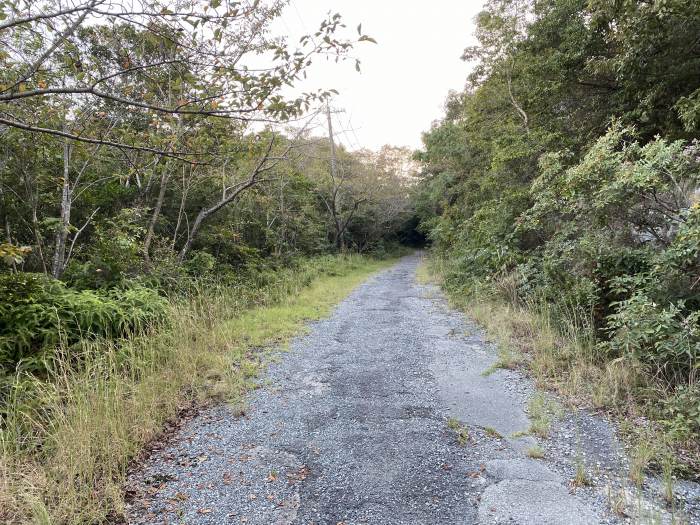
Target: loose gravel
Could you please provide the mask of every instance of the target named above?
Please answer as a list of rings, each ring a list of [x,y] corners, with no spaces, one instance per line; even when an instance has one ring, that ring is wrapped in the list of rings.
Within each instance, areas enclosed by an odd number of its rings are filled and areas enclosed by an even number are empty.
[[[592,414],[577,411],[555,421],[552,440],[537,440],[546,453],[543,460],[529,459],[525,453],[538,442],[530,436],[512,437],[530,425],[524,408],[534,389],[530,380],[515,371],[500,371],[483,376],[494,361],[495,351],[478,328],[448,306],[438,289],[414,282],[418,256],[410,256],[364,283],[337,307],[330,318],[312,323],[308,334],[293,341],[287,352],[271,364],[260,388],[251,394],[243,417],[224,405],[211,407],[183,426],[164,447],[156,451],[130,475],[129,488],[133,493],[126,512],[130,523],[287,525],[424,524],[516,523],[527,524],[571,524],[624,523],[630,520],[610,512],[610,489],[625,460],[610,423]],[[581,456],[595,473],[594,487],[575,487],[570,483]],[[658,504],[649,503],[662,523],[671,515]]]

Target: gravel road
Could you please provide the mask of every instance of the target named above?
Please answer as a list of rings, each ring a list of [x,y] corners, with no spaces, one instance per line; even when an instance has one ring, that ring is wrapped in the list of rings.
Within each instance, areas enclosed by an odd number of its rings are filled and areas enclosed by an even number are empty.
[[[355,525],[360,524],[588,524],[625,522],[609,511],[610,490],[625,461],[609,423],[584,412],[561,417],[549,442],[540,444],[546,452],[543,460],[530,459],[525,452],[536,444],[533,437],[512,438],[514,433],[529,428],[524,408],[533,392],[531,381],[516,372],[500,371],[484,377],[496,354],[479,329],[449,307],[437,289],[414,282],[419,256],[410,256],[360,286],[334,310],[330,318],[311,324],[309,333],[293,341],[288,352],[278,352],[259,388],[251,394],[245,416],[236,416],[227,406],[212,407],[183,426],[171,440],[130,475],[129,488],[136,492],[127,509],[130,523]],[[571,488],[577,461],[590,469],[594,487]],[[667,511],[650,503],[642,506],[662,522],[670,519]]]

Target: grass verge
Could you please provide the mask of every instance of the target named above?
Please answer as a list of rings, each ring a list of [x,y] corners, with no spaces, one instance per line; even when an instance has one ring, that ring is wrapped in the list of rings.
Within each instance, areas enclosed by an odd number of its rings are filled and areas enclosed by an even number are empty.
[[[314,258],[292,269],[279,271],[272,281],[233,288],[195,290],[188,298],[171,303],[170,327],[125,342],[87,341],[57,350],[49,365],[49,376],[40,380],[28,375],[11,378],[10,396],[2,408],[0,435],[0,523],[75,524],[98,523],[123,514],[123,485],[129,463],[184,406],[216,399],[240,404],[245,393],[255,386],[254,380],[270,353],[261,349],[284,345],[292,337],[304,331],[307,321],[325,316],[335,304],[372,273],[391,264],[392,260],[380,261],[357,256]]]
[[[503,283],[501,295],[475,296],[467,297],[455,290],[445,289],[453,306],[462,310],[486,329],[489,338],[497,345],[498,355],[496,363],[484,373],[489,374],[499,368],[522,368],[530,374],[540,388],[556,391],[571,405],[605,410],[616,420],[630,450],[631,462],[629,477],[634,483],[642,483],[644,469],[653,468],[662,473],[664,478],[672,480],[677,475],[695,477],[700,470],[700,442],[696,437],[663,424],[657,410],[667,402],[665,389],[645,372],[644,368],[631,357],[607,358],[598,351],[593,333],[585,319],[562,320],[562,315],[555,316],[546,304],[524,304],[513,299],[507,283]],[[536,397],[530,405],[532,425],[526,433],[545,437],[548,433],[552,414],[556,413],[540,403]],[[433,281],[442,284],[439,267],[430,260],[423,267]]]

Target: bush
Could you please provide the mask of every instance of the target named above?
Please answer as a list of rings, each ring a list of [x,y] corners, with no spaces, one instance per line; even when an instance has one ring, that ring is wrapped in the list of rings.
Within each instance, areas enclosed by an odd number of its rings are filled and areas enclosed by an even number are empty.
[[[143,274],[145,269],[141,252],[143,229],[138,224],[141,219],[140,211],[126,208],[122,210],[113,218],[104,220],[96,225],[94,235],[89,247],[83,253],[84,262],[73,259],[68,265],[62,278],[73,287],[83,289],[109,288],[120,286],[130,277]]]
[[[117,338],[143,332],[150,327],[161,323],[167,318],[167,302],[151,289],[139,286],[126,289],[113,289],[109,291],[75,290],[69,288],[63,283],[41,274],[16,273],[0,275],[0,369],[10,372],[20,365],[24,368],[39,371],[44,369],[45,352],[50,352],[58,343],[72,344],[84,337],[104,337]]]
[[[656,303],[641,292],[620,304],[618,312],[608,317],[608,328],[611,334],[611,339],[603,345],[609,348],[617,355],[630,355],[650,367],[652,376],[665,379],[670,385],[687,383],[700,369],[700,311],[687,312],[683,301],[663,306]]]

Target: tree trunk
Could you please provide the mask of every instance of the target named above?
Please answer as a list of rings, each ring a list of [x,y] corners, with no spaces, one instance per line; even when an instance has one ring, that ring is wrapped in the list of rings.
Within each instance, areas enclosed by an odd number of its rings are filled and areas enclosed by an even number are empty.
[[[59,226],[55,236],[55,245],[52,269],[52,276],[57,279],[61,277],[65,269],[65,254],[70,225],[72,201],[72,189],[70,185],[70,167],[71,147],[68,141],[64,141],[63,160],[64,164],[63,171],[63,184],[61,202],[61,214]]]
[[[143,250],[144,257],[147,263],[150,264],[150,248],[154,234],[155,226],[161,211],[165,196],[170,173],[169,172],[169,163],[165,164],[163,173],[161,177],[159,193],[157,199],[151,218],[150,218],[144,243]]]
[[[175,251],[176,244],[179,230],[181,225],[183,215],[189,190],[189,185],[186,185],[185,178],[185,168],[183,167],[182,187],[180,203],[176,225],[175,226],[171,244],[171,251]]]
[[[0,198],[2,201],[2,221],[4,226],[5,232],[6,240],[8,244],[12,244],[12,237],[11,228],[9,220],[8,207],[4,191],[0,185]],[[0,169],[2,168],[0,165]]]
[[[2,221],[4,226],[6,241],[9,245],[13,244],[11,225],[10,224],[7,204],[5,194],[2,189],[2,187],[0,184],[0,199],[2,202]],[[15,262],[12,262],[11,265],[13,271],[17,270]],[[1,165],[0,169],[2,169]]]
[[[210,214],[207,210],[201,210],[198,214],[189,233],[186,241],[178,255],[178,262],[182,263],[189,252],[191,248],[193,242],[203,222]]]
[[[37,248],[40,260],[44,274],[48,274],[47,264],[44,256],[43,247],[43,243],[39,229],[38,219],[37,214],[37,208],[36,199],[32,196],[32,228],[35,239],[37,244]]]
[[[343,231],[340,224],[336,222],[335,227],[335,235],[334,243],[337,251],[341,253],[344,249],[344,244]]]

